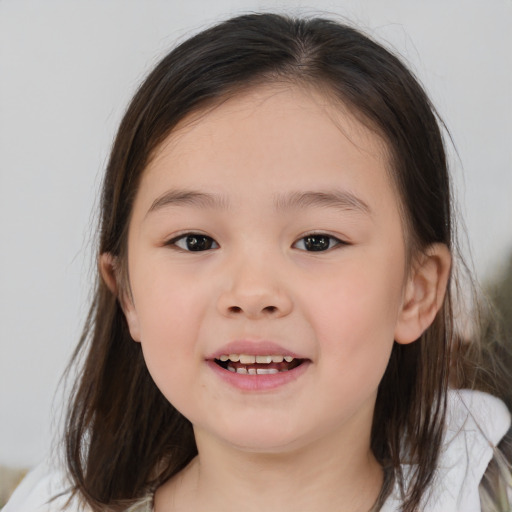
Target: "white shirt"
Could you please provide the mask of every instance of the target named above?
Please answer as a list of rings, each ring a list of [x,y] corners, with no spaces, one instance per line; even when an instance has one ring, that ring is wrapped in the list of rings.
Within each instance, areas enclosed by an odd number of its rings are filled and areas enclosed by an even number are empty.
[[[481,512],[479,493],[479,485],[487,467],[493,456],[493,450],[510,428],[511,416],[504,403],[500,400],[486,393],[466,390],[453,390],[448,392],[447,425],[442,448],[434,480],[430,487],[430,492],[423,503],[422,512]],[[399,512],[401,503],[399,489],[395,487],[394,491],[380,512]],[[406,466],[403,474],[407,474]]]
[[[447,427],[437,470],[433,483],[421,509],[424,512],[481,512],[478,486],[493,455],[493,449],[501,440],[511,426],[511,416],[503,402],[492,396],[481,392],[465,390],[451,390],[448,395],[448,404]],[[61,512],[68,497],[66,494],[50,502],[51,497],[65,491],[69,486],[63,471],[54,468],[48,462],[31,471],[16,490],[2,512]],[[380,512],[399,512],[401,504],[399,490],[397,486]],[[131,512],[151,512],[151,499],[149,498],[130,508]],[[69,512],[79,512],[78,504],[70,504],[65,510]],[[403,474],[407,474],[406,466]]]

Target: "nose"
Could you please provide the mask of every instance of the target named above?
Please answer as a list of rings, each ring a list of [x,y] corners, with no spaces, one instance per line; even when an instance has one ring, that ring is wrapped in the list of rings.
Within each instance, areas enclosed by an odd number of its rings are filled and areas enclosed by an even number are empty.
[[[229,265],[226,277],[223,283],[223,290],[218,299],[218,310],[222,315],[230,317],[245,317],[251,319],[286,317],[293,310],[293,304],[289,293],[283,286],[285,280],[277,268],[267,264],[263,261],[246,261],[242,263]]]

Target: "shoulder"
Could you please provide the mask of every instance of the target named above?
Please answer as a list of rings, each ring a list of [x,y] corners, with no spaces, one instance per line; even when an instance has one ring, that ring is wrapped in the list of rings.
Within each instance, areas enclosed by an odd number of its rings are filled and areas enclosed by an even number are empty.
[[[469,512],[480,512],[479,485],[490,462],[493,457],[495,448],[506,434],[511,424],[511,416],[504,403],[495,397],[482,392],[466,390],[456,390],[449,392],[448,401],[447,428],[435,482],[432,502],[438,504],[434,511],[443,510],[443,502],[453,504],[453,510],[463,510]]]
[[[80,510],[84,512],[89,512],[83,509],[80,509],[78,504],[68,503],[70,495],[69,491],[70,487],[64,471],[48,461],[39,465],[29,472],[15,491],[8,502],[2,510],[2,512],[20,512],[29,510],[35,512],[77,512]]]
[[[486,393],[467,390],[450,390],[448,394],[448,406],[444,439],[435,478],[424,503],[423,512],[480,512],[479,486],[488,465],[494,454],[494,450],[512,426],[510,413],[502,401]],[[399,491],[395,490],[381,512],[393,512],[400,509]]]
[[[29,472],[13,494],[8,502],[2,510],[4,512],[91,512],[90,508],[86,506],[77,499],[70,500],[70,482],[64,469],[60,466],[47,461],[41,464]],[[129,507],[125,512],[153,512],[152,496],[150,496]]]

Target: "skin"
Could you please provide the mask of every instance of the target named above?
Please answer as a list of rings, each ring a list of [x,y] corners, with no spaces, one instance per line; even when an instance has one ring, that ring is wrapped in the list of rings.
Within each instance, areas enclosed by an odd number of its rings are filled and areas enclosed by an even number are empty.
[[[260,87],[232,98],[206,112],[184,119],[159,148],[142,178],[133,209],[128,238],[129,290],[120,296],[133,339],[141,343],[149,371],[165,397],[193,423],[199,454],[189,466],[155,493],[155,512],[186,510],[311,511],[363,511],[371,509],[382,484],[382,473],[370,450],[370,432],[378,385],[386,368],[394,340],[405,344],[416,340],[433,319],[444,295],[450,259],[444,246],[433,246],[410,269],[406,268],[406,250],[396,191],[389,177],[383,142],[339,106],[315,91],[281,85]],[[309,360],[307,368],[298,378],[272,390],[242,391],[219,378],[204,359],[234,340],[271,341]],[[294,202],[289,199],[305,193],[333,193],[345,194],[345,203],[310,201]],[[189,232],[207,236],[212,245],[210,250],[190,252],[183,237]],[[216,200],[161,201],[171,191],[194,191],[213,196]],[[313,232],[332,245],[325,251],[308,251],[303,238]],[[101,264],[105,279],[116,289],[111,257],[104,255]]]

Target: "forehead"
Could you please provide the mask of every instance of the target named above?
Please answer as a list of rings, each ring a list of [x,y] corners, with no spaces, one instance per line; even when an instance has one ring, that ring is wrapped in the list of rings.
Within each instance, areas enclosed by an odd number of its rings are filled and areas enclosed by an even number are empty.
[[[246,186],[246,195],[251,196],[257,191],[278,193],[292,189],[326,189],[338,182],[340,187],[348,189],[361,188],[363,183],[384,186],[394,193],[389,179],[387,147],[379,136],[356,119],[343,104],[329,96],[311,88],[294,86],[287,84],[273,84],[257,87],[230,97],[207,109],[191,114],[180,122],[154,153],[142,177],[141,194],[153,189],[177,186],[191,188],[205,187],[210,192],[239,192]]]

